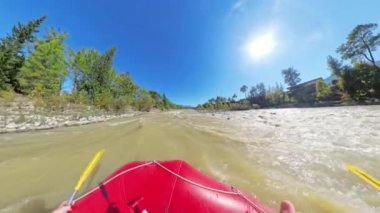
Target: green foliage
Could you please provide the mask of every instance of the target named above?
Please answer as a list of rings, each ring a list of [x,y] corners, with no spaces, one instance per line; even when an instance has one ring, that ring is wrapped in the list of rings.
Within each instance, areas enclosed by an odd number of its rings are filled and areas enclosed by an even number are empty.
[[[233,110],[247,110],[252,108],[252,106],[248,100],[245,99],[236,103],[232,103],[230,106],[230,109]]]
[[[99,60],[101,54],[97,50],[91,49],[81,49],[80,51],[76,52],[69,50],[69,58],[68,63],[70,71],[71,69],[71,73],[73,80],[73,94],[80,91],[84,91],[89,94],[92,94],[93,82],[93,69],[97,60]]]
[[[292,67],[289,67],[289,68],[282,70],[282,74],[284,78],[284,82],[290,87],[292,87],[298,84],[301,80],[299,76],[300,76],[300,74],[297,70]]]
[[[338,77],[337,88],[341,90],[345,95],[345,97],[341,97],[343,101],[349,100],[348,101],[354,100],[355,101],[362,101],[369,98],[380,98],[380,74],[375,67],[367,63],[357,63],[353,67],[349,66],[345,66],[340,68],[340,74]]]
[[[289,102],[288,99],[287,94],[285,93],[282,85],[275,83],[277,84],[273,87],[269,87],[266,94],[266,101],[268,106],[279,106],[288,102]]]
[[[241,92],[245,94],[245,96],[247,96],[246,93],[248,89],[248,86],[244,85],[242,85],[240,89]]]
[[[63,43],[65,38],[67,37],[67,34],[59,34],[53,30],[51,30],[46,39],[42,41],[38,41],[33,52],[27,59],[17,76],[21,91],[25,94],[30,94],[36,88],[44,90],[42,95],[56,95],[60,93],[64,79],[68,73],[65,63],[65,47]]]
[[[147,111],[154,107],[164,110],[165,109],[170,109],[176,107],[167,98],[154,91],[149,91],[139,90],[139,87],[133,81],[131,77],[128,73],[121,73],[117,75],[115,70],[112,66],[112,62],[115,51],[113,47],[102,55],[95,50],[91,50],[83,49],[77,52],[71,51],[69,53],[69,59],[68,63],[71,71],[74,84],[74,90],[73,94],[81,94],[82,97],[87,97],[90,103],[100,108],[108,110],[124,111],[126,109],[130,106],[135,106],[138,110]]]
[[[342,86],[345,91],[350,95],[351,99],[359,101],[371,97],[376,97],[380,88],[378,87],[379,83],[377,76],[377,70],[372,66],[368,64],[354,64],[353,68],[345,70],[342,76]]]
[[[139,97],[137,99],[135,103],[136,108],[140,111],[144,111],[148,112],[154,107],[155,103],[154,99],[153,99],[149,93],[143,90],[141,91],[140,92]]]
[[[0,90],[0,98],[4,99],[5,101],[9,101],[9,102],[14,100],[16,96],[16,94],[13,90],[9,89],[7,90]]]
[[[377,28],[377,24],[371,23],[367,24],[357,25],[348,35],[345,43],[339,46],[336,52],[340,53],[343,59],[348,59],[352,61],[352,63],[362,63],[363,59],[369,62],[380,71],[376,64],[376,60],[374,58],[373,53],[377,48],[380,44],[380,33],[374,34],[374,30]]]
[[[36,33],[38,28],[46,18],[45,16],[38,19],[31,21],[25,25],[19,23],[18,25],[13,27],[11,35],[7,35],[5,38],[0,40],[0,89],[4,90],[11,88],[16,90],[14,91],[19,91],[19,86],[16,77],[24,63],[25,59],[25,55],[24,50],[26,43],[35,41],[34,33]]]
[[[118,74],[117,70],[113,67],[113,61],[116,49],[112,48],[102,54],[93,49],[82,49],[76,52],[72,50],[66,52],[66,48],[64,44],[67,34],[65,33],[61,34],[51,29],[43,39],[38,39],[33,35],[46,17],[32,21],[25,25],[19,24],[13,28],[12,34],[3,39],[0,39],[0,98],[8,100],[13,100],[16,92],[29,95],[34,101],[37,107],[42,107],[51,110],[61,110],[69,103],[76,105],[92,105],[98,108],[108,110],[123,111],[133,106],[140,110],[147,111],[154,107],[164,110],[179,107],[173,103],[165,96],[153,91],[140,90],[138,85],[134,83],[131,77],[128,73],[122,73]],[[73,89],[71,94],[63,93],[62,87],[67,77],[71,77],[73,84]],[[24,53],[28,50],[28,54]]]
[[[108,110],[109,110],[113,107],[112,106],[114,99],[110,90],[103,90],[98,93],[96,93],[94,97],[94,100],[93,104],[101,109]]]
[[[267,92],[264,83],[260,83],[253,87],[251,87],[249,94],[247,98],[250,102],[252,104],[257,104],[261,106],[267,106],[268,104],[266,98]]]
[[[131,96],[137,92],[138,86],[132,81],[131,76],[127,73],[120,73],[116,78],[115,83],[115,87],[116,97],[125,96]]]
[[[44,104],[44,108],[53,111],[63,111],[66,106],[68,103],[68,98],[65,96],[48,96],[43,99]]]
[[[336,86],[343,94],[342,101],[363,101],[369,98],[380,98],[380,70],[374,57],[373,53],[380,44],[380,33],[375,34],[374,31],[378,25],[369,23],[371,24],[358,25],[349,34],[345,43],[339,46],[336,52],[340,53],[342,59],[351,61],[352,65],[344,65],[336,59],[329,56],[327,61],[330,69],[337,77],[337,82]]]
[[[260,83],[255,86],[251,87],[249,94],[246,98],[235,102],[236,95],[234,94],[231,98],[227,98],[219,96],[211,99],[207,102],[201,105],[199,105],[195,108],[202,110],[206,109],[207,110],[240,110],[257,109],[263,107],[269,107],[280,106],[284,104],[289,103],[289,98],[283,90],[283,85],[277,84],[273,87],[266,88],[264,83]]]
[[[331,95],[332,91],[331,86],[327,85],[324,81],[320,80],[319,79],[316,83],[316,96],[317,100],[323,100],[327,98],[327,97]]]
[[[69,102],[80,105],[90,105],[92,104],[89,98],[87,93],[83,90],[81,91],[76,91],[71,93],[69,98]]]
[[[113,66],[113,58],[116,50],[115,48],[111,48],[102,55],[98,51],[91,49],[89,50],[83,49],[76,53],[72,51],[68,54],[70,55],[68,63],[73,77],[73,93],[82,94],[86,94],[90,102],[103,109],[109,109],[112,101],[113,94],[111,94],[115,88],[115,84],[118,90],[121,89],[119,80],[115,82],[116,72]],[[116,96],[125,95],[123,94],[119,94]],[[123,93],[120,90],[119,93]]]
[[[113,102],[113,109],[117,112],[124,112],[127,108],[128,110],[129,105],[128,100],[126,97],[120,97],[116,98]]]
[[[33,98],[39,98],[41,99],[46,96],[46,91],[43,86],[39,84],[40,85],[36,85],[31,92],[30,95]]]
[[[341,62],[331,56],[328,56],[327,59],[327,63],[329,68],[333,75],[337,76],[341,76],[342,68],[343,67]]]
[[[113,69],[113,59],[116,49],[112,48],[108,50],[96,60],[93,67],[91,71],[91,83],[89,91],[90,96],[93,96],[95,99],[95,95],[103,93],[104,91],[108,92],[109,88],[111,88],[113,81],[115,77],[116,73],[115,69]]]

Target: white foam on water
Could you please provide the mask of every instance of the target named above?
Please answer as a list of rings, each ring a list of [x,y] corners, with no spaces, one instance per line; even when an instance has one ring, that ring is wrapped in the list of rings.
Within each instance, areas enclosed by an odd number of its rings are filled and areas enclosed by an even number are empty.
[[[219,128],[234,128],[233,134],[237,139],[245,141],[251,154],[259,158],[264,170],[269,174],[273,171],[280,171],[320,193],[327,193],[341,202],[347,202],[354,208],[366,209],[366,212],[380,212],[380,202],[372,202],[373,196],[378,196],[378,192],[347,171],[342,168],[344,164],[353,164],[374,176],[380,178],[380,130],[380,106],[356,106],[352,107],[308,108],[250,110],[248,111],[205,113],[208,117],[219,119]]]

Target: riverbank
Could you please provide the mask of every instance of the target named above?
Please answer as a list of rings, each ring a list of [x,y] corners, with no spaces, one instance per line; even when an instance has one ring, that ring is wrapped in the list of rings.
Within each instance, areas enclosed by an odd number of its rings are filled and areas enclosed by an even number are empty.
[[[81,106],[69,105],[59,110],[50,110],[45,108],[37,107],[34,102],[24,98],[20,98],[13,101],[0,100],[0,133],[9,133],[29,131],[51,129],[61,127],[76,126],[107,121],[112,119],[132,117],[143,113],[141,112],[135,111],[131,109],[129,110],[117,113],[103,110],[100,110],[90,106]]]

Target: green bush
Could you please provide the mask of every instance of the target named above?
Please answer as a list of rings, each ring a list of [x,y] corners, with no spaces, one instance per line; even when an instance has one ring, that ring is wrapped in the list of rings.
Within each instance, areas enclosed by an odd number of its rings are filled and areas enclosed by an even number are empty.
[[[316,83],[316,94],[317,92],[316,96],[317,100],[323,100],[327,98],[329,96],[330,96],[332,91],[331,86],[328,85],[321,80],[318,80]]]
[[[13,90],[9,89],[10,90],[0,90],[0,98],[4,98],[3,99],[10,102],[14,100],[16,96],[16,94]]]
[[[136,100],[136,108],[140,111],[144,111],[148,112],[154,107],[155,103],[151,96],[145,93],[142,93],[140,98]]]
[[[110,110],[113,102],[113,97],[110,91],[105,91],[101,93],[96,95],[95,100],[95,106],[96,106],[101,109],[108,110]]]
[[[117,112],[122,112],[126,110],[128,105],[128,100],[124,97],[120,97],[116,99],[115,99],[113,103],[113,109]]]
[[[45,90],[43,86],[42,85],[38,85],[31,91],[30,96],[33,98],[39,99],[44,97],[46,93],[45,94]]]
[[[62,95],[64,96],[53,96],[45,97],[43,100],[46,109],[48,109],[54,111],[63,111],[67,105],[68,104],[68,100],[66,96]]]

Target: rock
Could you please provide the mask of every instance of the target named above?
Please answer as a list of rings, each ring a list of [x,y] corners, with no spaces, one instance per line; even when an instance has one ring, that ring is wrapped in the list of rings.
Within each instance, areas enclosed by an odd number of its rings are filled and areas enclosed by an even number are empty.
[[[8,129],[16,129],[17,125],[13,122],[9,123],[8,123],[5,128]]]
[[[26,130],[28,128],[24,125],[21,125],[21,127],[20,125],[18,129],[21,130]]]
[[[50,120],[50,122],[48,122],[48,125],[51,126],[55,126],[59,123],[55,120]]]

